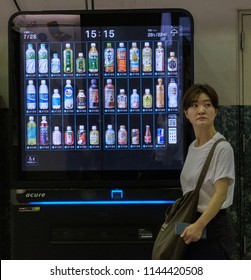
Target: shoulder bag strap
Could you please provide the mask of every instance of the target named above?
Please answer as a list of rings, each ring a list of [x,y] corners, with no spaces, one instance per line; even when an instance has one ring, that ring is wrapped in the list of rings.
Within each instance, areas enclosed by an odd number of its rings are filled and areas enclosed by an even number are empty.
[[[212,158],[214,153],[215,147],[216,149],[217,144],[223,141],[227,141],[225,140],[227,139],[221,138],[214,143],[207,157],[206,162],[205,162],[201,172],[195,189],[198,193],[200,189],[204,180],[210,164]]]

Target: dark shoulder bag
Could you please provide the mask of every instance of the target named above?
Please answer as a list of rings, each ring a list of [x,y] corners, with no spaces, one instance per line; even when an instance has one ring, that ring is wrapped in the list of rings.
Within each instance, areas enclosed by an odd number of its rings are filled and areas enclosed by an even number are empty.
[[[175,260],[182,259],[186,251],[187,246],[184,241],[180,236],[175,234],[175,223],[178,222],[191,223],[195,222],[200,189],[203,182],[212,158],[215,148],[218,143],[222,141],[226,141],[223,137],[215,142],[210,151],[208,155],[205,163],[200,174],[196,187],[193,191],[188,192],[180,198],[175,201],[167,210],[165,214],[165,221],[160,230],[158,234],[153,247],[152,256],[152,260]]]

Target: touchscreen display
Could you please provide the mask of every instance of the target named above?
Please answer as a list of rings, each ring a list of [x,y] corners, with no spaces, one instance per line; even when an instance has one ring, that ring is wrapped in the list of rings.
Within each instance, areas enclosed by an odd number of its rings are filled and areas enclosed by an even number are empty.
[[[192,64],[191,60],[192,46],[192,30],[190,18],[185,15],[173,17],[171,12],[160,12],[153,15],[159,19],[148,23],[143,13],[139,13],[141,20],[137,19],[135,26],[130,19],[131,13],[122,14],[122,24],[118,15],[112,20],[113,15],[104,13],[102,17],[94,15],[51,15],[45,14],[24,16],[19,27],[19,49],[17,58],[20,62],[20,70],[18,80],[20,88],[16,93],[20,102],[18,110],[20,115],[19,132],[21,167],[22,171],[88,171],[99,170],[103,171],[124,170],[181,170],[184,161],[185,141],[182,105],[182,98],[186,86],[191,82]],[[19,15],[12,21],[16,24],[21,19]],[[87,19],[93,17],[92,21]]]

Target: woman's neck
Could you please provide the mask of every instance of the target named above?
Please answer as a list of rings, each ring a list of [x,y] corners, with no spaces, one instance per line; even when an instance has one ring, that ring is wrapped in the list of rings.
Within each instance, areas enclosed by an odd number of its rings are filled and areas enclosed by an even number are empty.
[[[196,140],[195,145],[197,147],[204,145],[204,144],[213,138],[213,136],[218,132],[214,129],[216,128],[213,128],[209,130],[205,130],[195,131]]]

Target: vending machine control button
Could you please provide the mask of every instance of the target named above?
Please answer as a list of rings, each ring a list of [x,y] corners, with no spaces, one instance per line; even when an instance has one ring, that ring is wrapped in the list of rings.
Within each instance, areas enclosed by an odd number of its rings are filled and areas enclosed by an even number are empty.
[[[111,199],[123,199],[123,190],[117,189],[113,190],[111,190]]]

